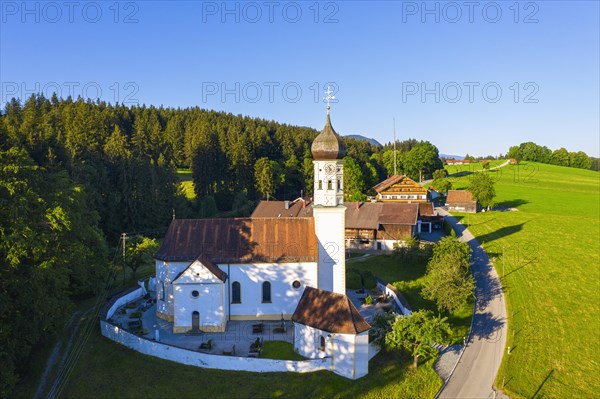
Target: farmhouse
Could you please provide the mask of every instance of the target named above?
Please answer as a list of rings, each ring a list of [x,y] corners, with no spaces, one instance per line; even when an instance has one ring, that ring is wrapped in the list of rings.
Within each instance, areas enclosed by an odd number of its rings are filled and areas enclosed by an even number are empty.
[[[394,246],[411,237],[421,232],[422,222],[420,218],[420,211],[429,216],[433,216],[433,205],[429,203],[417,203],[413,204],[388,202],[345,202],[345,248],[366,249],[392,250]],[[287,217],[298,218],[313,218],[312,200],[300,198],[294,201],[261,201],[250,218],[283,218]],[[426,221],[423,228],[431,232],[431,221]]]
[[[469,164],[472,162],[468,159],[460,160],[451,159],[449,159],[445,161],[446,165],[460,165]]]
[[[401,175],[394,175],[373,187],[373,189],[376,193],[376,201],[389,202],[415,203],[428,201],[428,190],[408,177]]]
[[[449,211],[465,212],[470,213],[476,213],[478,208],[477,202],[473,198],[471,192],[464,190],[449,190],[447,194],[446,205]]]
[[[173,333],[201,331],[224,332],[230,320],[296,320],[296,335],[303,338],[294,342],[296,351],[312,359],[331,355],[333,371],[349,378],[359,378],[368,372],[368,324],[346,296],[345,277],[345,246],[347,208],[343,201],[343,172],[346,147],[342,138],[336,134],[331,124],[328,107],[325,127],[312,143],[311,149],[314,161],[314,199],[313,203],[297,202],[293,207],[284,202],[276,211],[269,202],[249,218],[227,219],[172,220],[161,248],[156,252],[156,317],[173,323]],[[384,213],[386,240],[413,233],[418,208],[416,203],[405,218]],[[399,227],[406,222],[408,227]]]

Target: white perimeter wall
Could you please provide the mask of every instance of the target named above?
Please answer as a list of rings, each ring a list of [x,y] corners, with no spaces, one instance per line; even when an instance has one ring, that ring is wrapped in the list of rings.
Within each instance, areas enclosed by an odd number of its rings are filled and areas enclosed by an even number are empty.
[[[148,355],[175,362],[198,367],[228,370],[235,370],[257,372],[293,372],[302,373],[330,369],[327,359],[320,359],[300,361],[265,359],[215,355],[207,354],[171,346],[139,337],[105,321],[100,321],[102,335],[129,348]]]

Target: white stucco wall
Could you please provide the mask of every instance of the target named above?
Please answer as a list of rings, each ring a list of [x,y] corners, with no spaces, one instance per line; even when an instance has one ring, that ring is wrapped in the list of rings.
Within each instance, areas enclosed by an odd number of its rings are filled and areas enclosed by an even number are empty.
[[[200,327],[213,326],[225,326],[226,322],[224,306],[224,287],[222,283],[194,283],[180,284],[176,282],[174,285],[175,298],[174,303],[174,327],[192,327],[192,313],[195,311],[199,312],[199,323]],[[192,297],[192,291],[198,291],[198,297]]]
[[[318,242],[319,267],[318,288],[342,294],[346,294],[345,279],[345,206],[331,207],[319,207],[315,206],[313,210],[315,229]]]
[[[315,287],[317,283],[317,264],[313,262],[301,262],[297,263],[286,263],[220,264],[219,268],[230,276],[226,282],[229,291],[233,282],[239,282],[241,287],[241,303],[237,304],[232,303],[227,290],[225,298],[225,303],[233,318],[258,318],[271,316],[276,319],[280,318],[282,313],[288,317],[293,313],[305,287],[310,286]],[[271,303],[262,303],[262,283],[268,280],[271,284]],[[292,283],[297,280],[302,284],[299,289],[293,288]]]
[[[357,335],[349,334],[333,334],[300,324],[294,323],[295,333],[294,348],[302,355],[309,358],[325,358],[330,360],[332,371],[347,378],[354,379],[360,378],[368,373],[369,352],[368,331],[362,333]],[[320,350],[321,336],[325,337],[325,350]]]
[[[147,355],[188,365],[205,368],[259,372],[292,372],[303,373],[329,369],[329,364],[326,359],[321,359],[298,361],[226,356],[207,354],[176,347],[139,337],[105,321],[100,321],[102,335],[129,348]]]
[[[318,358],[323,358],[327,356],[327,344],[324,351],[320,349],[320,340],[321,336],[327,338],[328,333],[314,328],[297,323],[294,323],[294,349],[302,356],[313,359]]]
[[[173,288],[172,283],[179,273],[186,269],[190,265],[191,261],[177,262],[167,262],[160,260],[155,260],[156,266],[157,292],[157,312],[172,316],[174,315],[173,298]],[[161,291],[163,282],[166,291],[164,296],[165,300],[162,300]]]

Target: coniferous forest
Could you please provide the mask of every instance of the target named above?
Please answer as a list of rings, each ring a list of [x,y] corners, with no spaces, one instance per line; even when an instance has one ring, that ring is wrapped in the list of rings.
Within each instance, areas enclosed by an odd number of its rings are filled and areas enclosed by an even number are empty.
[[[32,350],[61,328],[73,308],[74,302],[94,295],[104,287],[112,265],[112,250],[118,245],[120,233],[127,232],[160,238],[164,234],[173,215],[180,218],[248,215],[257,201],[266,195],[278,199],[294,199],[301,195],[311,195],[313,169],[310,146],[318,131],[311,128],[291,126],[271,121],[194,108],[176,109],[140,106],[130,107],[80,99],[38,96],[30,96],[24,103],[14,99],[8,103],[0,117],[0,365],[0,397],[8,395],[27,366]],[[348,201],[365,199],[370,188],[393,172],[393,153],[389,144],[383,148],[362,141],[347,139],[345,189]],[[418,179],[420,171],[426,178],[442,166],[436,147],[426,141],[406,140],[398,144],[398,170]],[[178,187],[177,168],[191,168],[197,199],[189,200]]]

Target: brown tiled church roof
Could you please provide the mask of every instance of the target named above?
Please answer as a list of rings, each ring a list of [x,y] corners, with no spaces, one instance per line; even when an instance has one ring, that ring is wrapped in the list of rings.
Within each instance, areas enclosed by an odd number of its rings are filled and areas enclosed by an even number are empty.
[[[324,331],[332,333],[351,334],[358,334],[368,330],[372,327],[365,320],[347,296],[340,294],[310,287],[306,287],[293,315],[292,316],[292,321]]]
[[[176,219],[171,222],[163,243],[155,255],[156,259],[167,261],[192,261],[202,255],[214,263],[279,262],[307,261],[314,262],[318,261],[317,244],[313,218],[239,218],[237,219]]]

